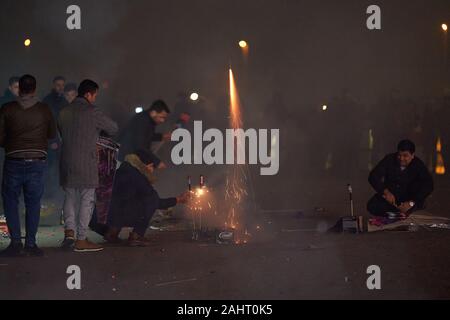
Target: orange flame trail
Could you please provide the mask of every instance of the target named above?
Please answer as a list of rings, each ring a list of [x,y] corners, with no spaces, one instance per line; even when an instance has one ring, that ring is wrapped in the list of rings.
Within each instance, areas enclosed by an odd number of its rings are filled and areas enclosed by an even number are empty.
[[[240,108],[240,103],[234,78],[233,72],[231,68],[229,70],[230,102],[230,110],[231,120],[230,122],[231,128],[236,129],[242,128],[242,120]]]
[[[236,244],[244,243],[248,240],[242,239],[242,236],[247,234],[242,222],[243,207],[243,203],[248,194],[246,189],[247,179],[245,172],[245,165],[239,165],[236,160],[237,154],[237,139],[234,140],[234,155],[235,159],[233,167],[228,175],[227,180],[225,199],[229,205],[228,218],[225,224],[226,227],[234,229],[236,234],[235,236]],[[230,107],[230,127],[233,129],[243,129],[243,123],[239,98],[233,73],[230,67],[229,73]]]

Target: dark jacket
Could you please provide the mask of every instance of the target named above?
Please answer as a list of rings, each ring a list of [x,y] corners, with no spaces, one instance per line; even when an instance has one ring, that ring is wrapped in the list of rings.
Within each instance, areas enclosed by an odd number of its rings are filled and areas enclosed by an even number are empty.
[[[420,207],[422,207],[426,198],[433,192],[433,180],[431,175],[422,160],[416,157],[412,161],[408,167],[402,171],[399,164],[396,153],[386,156],[372,171],[369,176],[369,182],[378,194],[383,194],[384,190],[387,189],[395,196],[398,204],[407,201],[414,201]]]
[[[142,216],[151,217],[156,209],[167,209],[176,205],[176,198],[161,199],[154,188],[150,179],[144,172],[143,163],[139,164],[140,160],[130,161],[127,155],[127,161],[123,162],[118,170],[116,171],[109,214],[109,224],[115,227],[119,227],[134,226],[138,220],[142,219]],[[139,159],[136,155],[135,159]]]
[[[52,112],[55,122],[57,121],[60,111],[69,104],[68,102],[63,95],[58,94],[56,91],[52,90],[52,92],[47,95],[43,100],[43,102],[49,106]],[[49,142],[52,143],[58,143],[59,145],[61,139],[58,135],[56,138]]]
[[[6,89],[3,96],[1,97],[0,98],[0,107],[7,103],[15,101],[18,98],[8,89]]]
[[[136,150],[143,149],[151,152],[151,148],[152,142],[162,141],[162,135],[155,132],[156,128],[156,124],[146,111],[135,116],[121,134],[119,140],[121,147],[119,153],[119,160],[123,161],[126,155],[130,154],[136,151]]]
[[[54,116],[55,120],[59,117],[59,113],[63,108],[69,104],[68,102],[63,95],[58,94],[57,92],[53,90],[53,91],[46,96],[43,100],[44,103],[48,105],[51,109]]]
[[[62,140],[62,145],[60,163],[60,183],[62,187],[69,188],[96,188],[99,182],[98,167],[97,141],[102,131],[111,136],[116,134],[118,130],[117,124],[102,112],[99,108],[92,105],[84,98],[78,97],[69,105],[60,112],[58,119],[58,126]]]
[[[16,156],[21,153],[36,154],[42,156],[47,154],[48,140],[53,139],[56,135],[56,126],[49,107],[45,104],[41,103],[36,97],[30,96],[19,97],[17,101],[11,102],[4,105],[0,112],[0,145],[5,148],[5,152],[7,156]]]

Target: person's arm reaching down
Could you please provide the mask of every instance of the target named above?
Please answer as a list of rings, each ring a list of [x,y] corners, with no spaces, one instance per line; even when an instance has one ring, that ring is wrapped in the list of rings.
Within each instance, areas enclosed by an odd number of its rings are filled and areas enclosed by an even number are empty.
[[[112,136],[116,135],[118,132],[118,125],[109,117],[105,114],[99,109],[95,107],[94,112],[96,122],[96,126],[99,130],[104,131],[107,135]]]

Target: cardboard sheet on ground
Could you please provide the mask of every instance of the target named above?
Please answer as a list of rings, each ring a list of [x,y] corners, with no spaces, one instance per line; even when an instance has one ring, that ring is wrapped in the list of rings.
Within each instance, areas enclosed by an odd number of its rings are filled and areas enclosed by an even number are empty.
[[[430,213],[423,211],[419,211],[409,216],[407,219],[390,224],[381,226],[368,225],[368,232],[391,231],[401,227],[405,227],[412,224],[420,226],[424,226],[427,227],[434,224],[446,224],[450,223],[450,219],[449,218],[431,215]]]

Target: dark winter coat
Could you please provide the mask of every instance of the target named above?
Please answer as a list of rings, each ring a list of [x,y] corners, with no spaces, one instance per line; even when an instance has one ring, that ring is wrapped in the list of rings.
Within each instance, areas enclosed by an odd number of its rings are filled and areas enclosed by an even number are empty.
[[[107,135],[112,136],[116,134],[118,130],[117,124],[101,111],[99,108],[92,105],[84,98],[78,97],[69,105],[60,112],[58,120],[58,126],[62,140],[62,146],[60,162],[60,183],[62,187],[69,188],[96,188],[99,183],[98,164],[97,143],[100,133],[104,132]]]
[[[137,221],[141,220],[145,217],[150,218],[157,209],[166,209],[175,206],[177,202],[176,198],[161,199],[151,183],[153,183],[152,176],[146,170],[145,166],[136,155],[129,155],[116,172],[109,215],[109,225],[116,227],[131,227],[135,226]]]
[[[433,192],[433,179],[423,161],[416,157],[412,160],[409,166],[402,171],[396,153],[386,156],[372,171],[369,176],[369,182],[374,189],[381,195],[386,188],[395,196],[398,203],[396,204],[407,201],[413,201],[419,206],[423,206],[425,199]]]
[[[162,135],[155,132],[156,128],[156,124],[146,111],[135,116],[121,134],[119,140],[121,147],[119,153],[119,158],[122,162],[126,155],[131,154],[141,149],[151,152],[152,142],[162,141]]]

